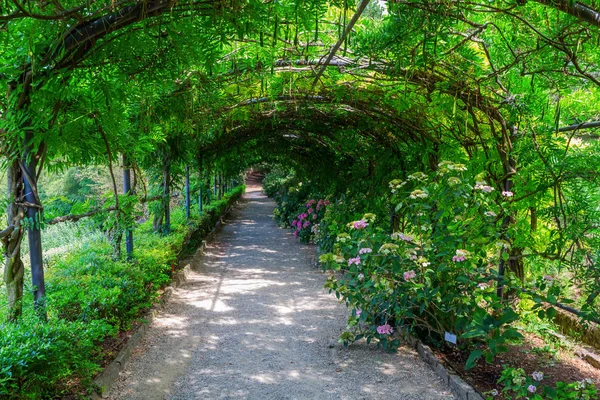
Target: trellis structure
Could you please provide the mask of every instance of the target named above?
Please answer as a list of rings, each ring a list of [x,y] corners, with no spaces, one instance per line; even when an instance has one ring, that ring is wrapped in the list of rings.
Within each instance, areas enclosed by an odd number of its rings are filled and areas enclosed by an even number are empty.
[[[553,203],[545,216],[563,235],[559,247],[536,254],[540,257],[565,261],[577,249],[589,253],[590,303],[600,294],[600,277],[593,253],[583,234],[592,227],[571,223],[578,218],[566,205],[576,201],[566,193],[570,184],[581,179],[596,185],[597,170],[585,161],[564,172],[556,154],[571,155],[571,140],[582,129],[597,128],[598,68],[598,13],[591,5],[562,1],[489,3],[408,1],[387,2],[389,20],[382,20],[373,4],[360,19],[352,19],[354,4],[348,1],[286,1],[265,3],[257,0],[208,0],[188,3],[171,1],[64,3],[6,2],[0,16],[0,37],[6,45],[0,57],[0,75],[7,88],[6,100],[0,104],[2,140],[8,174],[8,228],[3,231],[6,283],[13,308],[22,296],[23,264],[19,256],[26,218],[36,302],[44,297],[39,221],[43,207],[37,194],[38,179],[42,168],[86,163],[114,164],[119,152],[138,170],[147,169],[163,176],[164,227],[168,231],[168,204],[172,167],[202,170],[205,178],[215,180],[214,197],[222,193],[215,187],[255,160],[288,158],[303,166],[317,161],[319,173],[326,175],[332,159],[340,161],[337,173],[345,173],[353,163],[375,169],[394,165],[406,173],[423,168],[435,169],[441,158],[452,155],[473,161],[499,190],[516,191],[516,201],[527,202],[549,192]],[[514,242],[511,230],[528,211],[533,228],[539,205],[524,206],[522,211],[498,217],[504,241],[512,242],[511,253],[506,262],[508,269],[523,278],[523,245]],[[115,203],[102,211],[122,212],[117,195]],[[595,159],[595,149],[577,155],[589,161]],[[581,92],[594,101],[577,104]],[[525,184],[532,176],[539,183],[534,188]],[[63,218],[72,221],[91,213]],[[129,253],[131,238],[126,226]],[[393,161],[378,163],[383,156]]]

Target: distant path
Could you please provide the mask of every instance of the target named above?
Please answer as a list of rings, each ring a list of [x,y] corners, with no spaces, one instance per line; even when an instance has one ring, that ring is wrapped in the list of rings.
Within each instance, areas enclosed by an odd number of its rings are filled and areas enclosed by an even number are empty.
[[[275,203],[261,194],[261,187],[255,182],[249,186],[242,206],[237,208],[214,242],[208,246],[204,255],[193,260],[193,272],[188,281],[171,296],[167,306],[153,322],[146,338],[135,352],[111,395],[111,399],[258,399],[396,399],[433,400],[450,399],[449,390],[412,350],[401,348],[397,354],[387,353],[373,345],[358,344],[344,350],[336,341],[347,322],[347,311],[323,286],[327,276],[310,264],[314,254],[313,247],[300,244],[290,233],[277,227],[271,216]]]

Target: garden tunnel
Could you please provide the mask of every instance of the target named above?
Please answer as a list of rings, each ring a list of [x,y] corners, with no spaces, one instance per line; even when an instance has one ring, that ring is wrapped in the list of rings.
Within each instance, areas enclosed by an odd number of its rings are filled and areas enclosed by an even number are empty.
[[[2,233],[10,320],[20,319],[25,266],[21,257],[21,245],[27,232],[35,305],[44,312],[43,226],[48,220],[40,193],[45,173],[83,165],[108,165],[112,179],[109,196],[68,215],[56,215],[55,221],[77,220],[101,212],[112,223],[117,240],[131,223],[130,210],[136,205],[161,199],[159,226],[168,206],[172,183],[192,173],[197,190],[206,190],[210,179],[231,179],[250,166],[264,163],[294,168],[298,180],[312,183],[315,191],[386,216],[381,229],[394,231],[408,224],[403,208],[407,203],[395,204],[389,182],[415,180],[416,173],[441,174],[448,162],[468,167],[467,177],[472,186],[515,197],[495,199],[494,230],[486,233],[505,248],[493,262],[498,298],[505,298],[506,275],[524,283],[528,270],[544,263],[566,265],[585,294],[581,315],[597,320],[600,289],[598,226],[599,147],[597,138],[599,93],[598,14],[594,5],[568,1],[467,2],[310,0],[259,1],[251,0],[79,2],[5,2],[0,9],[0,80],[8,90],[0,103],[0,136],[8,180],[7,227]],[[117,194],[118,165],[134,171],[130,196]],[[444,216],[444,225],[453,226],[457,220]],[[459,204],[449,214],[461,214]]]

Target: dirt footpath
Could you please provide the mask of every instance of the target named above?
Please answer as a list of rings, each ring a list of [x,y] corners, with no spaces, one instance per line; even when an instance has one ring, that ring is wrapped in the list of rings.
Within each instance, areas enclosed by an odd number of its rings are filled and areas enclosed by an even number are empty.
[[[453,398],[449,390],[412,350],[402,348],[395,354],[387,353],[373,345],[358,344],[344,350],[336,341],[346,324],[348,311],[323,286],[327,276],[310,264],[315,248],[300,244],[290,233],[277,227],[272,218],[275,203],[261,194],[260,185],[250,186],[241,206],[236,209],[214,242],[207,247],[205,254],[192,261],[193,272],[188,282],[174,292],[166,307],[152,324],[146,338],[135,352],[111,394],[111,399],[384,399],[440,400]]]

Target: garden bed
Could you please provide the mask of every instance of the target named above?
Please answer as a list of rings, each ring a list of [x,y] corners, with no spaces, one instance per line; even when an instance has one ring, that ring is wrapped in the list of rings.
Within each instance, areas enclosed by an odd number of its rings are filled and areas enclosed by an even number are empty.
[[[595,368],[579,357],[568,347],[556,346],[531,333],[524,333],[524,340],[521,345],[508,345],[509,351],[496,357],[493,363],[489,364],[480,360],[475,368],[465,371],[465,364],[469,354],[456,349],[443,352],[439,350],[435,351],[437,357],[457,372],[466,381],[474,387],[481,393],[486,393],[496,389],[501,393],[501,387],[497,384],[504,367],[523,368],[529,377],[536,370],[544,373],[543,385],[554,386],[558,382],[565,382],[570,383],[590,378],[596,385],[600,385],[600,369]],[[500,394],[496,399],[511,399]]]

